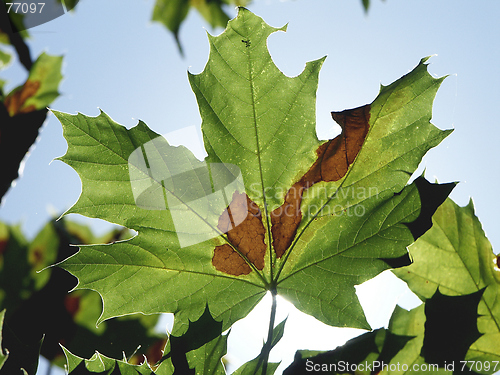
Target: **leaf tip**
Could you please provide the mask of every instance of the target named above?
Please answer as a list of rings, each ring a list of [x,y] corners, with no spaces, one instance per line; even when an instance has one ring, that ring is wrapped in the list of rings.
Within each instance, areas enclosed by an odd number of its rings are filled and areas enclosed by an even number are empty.
[[[429,61],[432,57],[436,57],[438,55],[436,54],[431,54],[433,55],[429,55],[422,58],[421,59],[419,63],[419,65],[428,65],[428,59]]]

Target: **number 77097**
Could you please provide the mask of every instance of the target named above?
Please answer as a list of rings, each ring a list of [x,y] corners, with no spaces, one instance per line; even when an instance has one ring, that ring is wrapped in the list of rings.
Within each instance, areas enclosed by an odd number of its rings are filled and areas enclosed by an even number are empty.
[[[45,5],[45,3],[32,3],[28,4],[28,3],[15,2],[13,3],[4,3],[8,6],[7,13],[10,13],[12,9],[15,13],[25,13],[23,14],[32,13],[42,13],[42,11]]]

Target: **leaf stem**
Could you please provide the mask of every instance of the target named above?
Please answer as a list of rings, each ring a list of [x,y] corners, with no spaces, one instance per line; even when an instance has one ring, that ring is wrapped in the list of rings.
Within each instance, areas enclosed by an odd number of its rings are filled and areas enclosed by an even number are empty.
[[[269,356],[271,349],[272,349],[274,325],[275,321],[277,302],[276,295],[277,297],[277,290],[275,286],[270,290],[272,298],[272,302],[267,341],[263,348],[262,355],[261,357],[263,362],[262,365],[262,375],[266,375],[267,371]]]

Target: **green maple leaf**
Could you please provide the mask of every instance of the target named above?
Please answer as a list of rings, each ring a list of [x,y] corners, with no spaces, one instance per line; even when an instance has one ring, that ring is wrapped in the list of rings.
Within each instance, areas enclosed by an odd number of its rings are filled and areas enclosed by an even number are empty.
[[[79,288],[98,290],[104,301],[100,321],[123,314],[174,312],[179,322],[173,330],[180,333],[201,316],[207,304],[214,319],[222,322],[223,330],[246,315],[269,290],[285,296],[301,310],[330,325],[369,328],[353,287],[373,277],[407,255],[406,247],[429,227],[432,212],[451,190],[451,185],[433,185],[420,178],[410,185],[406,184],[425,153],[448,135],[451,131],[442,131],[430,124],[432,101],[441,82],[428,74],[424,59],[413,71],[389,86],[383,86],[373,104],[332,115],[345,128],[342,136],[326,142],[317,139],[315,131],[315,98],[319,71],[324,59],[309,62],[299,76],[291,78],[283,75],[273,63],[266,46],[267,37],[277,30],[245,9],[240,9],[238,15],[219,37],[209,36],[211,51],[205,70],[199,75],[188,75],[199,104],[207,159],[200,161],[185,147],[172,147],[142,122],[128,130],[102,113],[96,118],[54,112],[62,124],[69,151],[60,159],[74,168],[82,179],[82,195],[68,212],[107,220],[137,231],[137,235],[130,240],[107,245],[85,246],[75,255],[62,263],[62,267],[79,277]],[[428,206],[427,197],[437,195],[439,199]]]
[[[500,271],[498,267],[498,259],[482,229],[481,224],[475,215],[472,200],[466,207],[459,207],[449,198],[436,212],[433,218],[433,227],[414,244],[409,248],[414,261],[411,266],[392,271],[399,277],[407,282],[411,290],[423,300],[428,300],[438,291],[446,296],[456,297],[480,293],[480,298],[473,323],[479,331],[480,336],[469,342],[462,336],[468,349],[465,359],[483,364],[490,363],[489,370],[473,367],[473,371],[480,373],[493,373],[495,361],[500,361]]]

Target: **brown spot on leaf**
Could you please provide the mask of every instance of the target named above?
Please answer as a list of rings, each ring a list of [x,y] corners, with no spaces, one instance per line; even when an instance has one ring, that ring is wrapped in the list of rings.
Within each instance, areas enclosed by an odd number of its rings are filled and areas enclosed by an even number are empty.
[[[300,207],[302,196],[305,187],[302,180],[293,185],[286,195],[284,204],[271,212],[271,229],[273,240],[273,247],[278,258],[281,258],[292,242],[299,224],[302,218]]]
[[[235,192],[229,205],[219,218],[218,227],[222,232],[227,233],[227,237],[231,245],[227,244],[215,247],[214,255],[212,259],[212,263],[217,270],[228,274],[237,276],[247,274],[251,272],[251,268],[248,262],[254,265],[257,269],[262,270],[264,267],[264,259],[266,248],[264,240],[265,236],[265,229],[262,223],[262,217],[261,212],[255,203],[244,193]]]
[[[342,127],[342,134],[334,139],[325,152],[321,166],[322,181],[336,181],[345,176],[350,165],[353,163],[363,144],[369,129],[370,105],[340,112],[332,112],[333,119]],[[336,138],[338,141],[333,144]]]
[[[217,270],[235,276],[246,275],[251,272],[251,268],[246,262],[244,258],[239,255],[229,244],[224,244],[215,248],[214,255],[212,259],[212,263]]]
[[[321,181],[327,182],[339,180],[344,177],[360,150],[363,144],[369,129],[370,105],[366,105],[361,107],[340,112],[332,112],[332,118],[342,127],[342,133],[333,139],[320,145],[316,151],[318,158],[311,167],[298,182],[293,185],[287,193],[283,205],[271,212],[271,218],[273,242],[273,247],[278,258],[282,256],[292,243],[302,218],[300,207],[304,190]]]
[[[36,109],[34,105],[31,105],[24,107],[24,105],[27,99],[35,95],[38,90],[40,86],[40,82],[36,81],[31,81],[27,80],[23,86],[12,94],[5,98],[4,104],[8,111],[11,116],[22,113],[26,113],[35,111]]]

